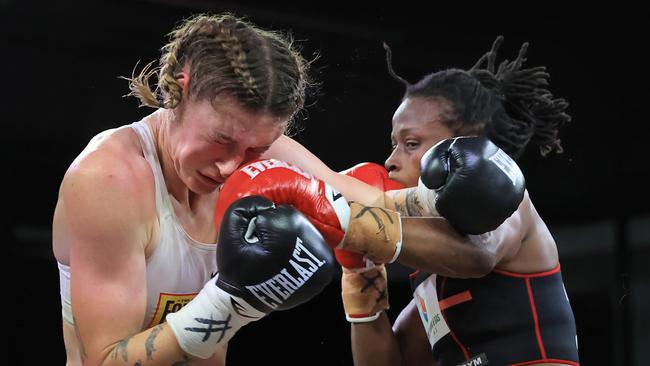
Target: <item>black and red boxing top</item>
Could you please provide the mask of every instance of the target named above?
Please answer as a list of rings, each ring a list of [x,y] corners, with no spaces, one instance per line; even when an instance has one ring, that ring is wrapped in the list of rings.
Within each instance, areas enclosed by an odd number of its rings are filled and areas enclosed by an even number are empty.
[[[542,273],[524,274],[495,270],[482,278],[474,279],[457,279],[418,271],[411,274],[411,283],[417,305],[431,344],[434,357],[440,366],[473,365],[532,365],[543,362],[550,363],[554,362],[578,365],[577,335],[574,316],[563,283],[559,263],[556,268]],[[424,291],[428,283],[429,291]],[[437,295],[437,303],[433,298]]]

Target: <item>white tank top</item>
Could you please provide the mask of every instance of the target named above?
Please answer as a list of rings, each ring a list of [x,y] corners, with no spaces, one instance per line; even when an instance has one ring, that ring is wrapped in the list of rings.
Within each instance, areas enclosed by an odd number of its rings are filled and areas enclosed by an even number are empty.
[[[153,141],[153,137],[149,126],[142,120],[131,125],[140,140],[145,158],[151,167],[155,179],[156,203],[160,231],[159,240],[154,251],[146,260],[147,286],[147,307],[142,329],[146,329],[164,321],[167,314],[178,310],[188,302],[197,294],[207,281],[217,273],[216,254],[216,245],[198,242],[190,237],[184,230],[176,217],[171,203]],[[70,267],[59,263],[63,318],[72,324],[72,318],[70,290]]]

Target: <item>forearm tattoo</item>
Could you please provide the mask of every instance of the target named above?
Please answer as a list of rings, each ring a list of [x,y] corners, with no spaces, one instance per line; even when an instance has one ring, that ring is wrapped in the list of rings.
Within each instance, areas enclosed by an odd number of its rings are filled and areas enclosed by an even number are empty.
[[[394,197],[395,208],[398,212],[404,216],[417,217],[428,216],[424,207],[420,201],[416,189],[409,189],[399,193],[399,194]]]
[[[406,194],[406,208],[408,216],[416,216],[418,217],[425,216],[424,212],[425,212],[424,208],[420,202],[416,190],[409,190]]]
[[[131,336],[129,336],[129,337],[119,342],[112,352],[112,359],[116,359],[120,354],[122,358],[126,363],[128,360],[128,344],[131,338]]]
[[[155,350],[154,345],[154,341],[157,336],[162,330],[162,324],[159,324],[152,329],[151,332],[147,338],[145,342],[145,347],[147,356],[147,360],[149,361],[153,360],[153,353]]]

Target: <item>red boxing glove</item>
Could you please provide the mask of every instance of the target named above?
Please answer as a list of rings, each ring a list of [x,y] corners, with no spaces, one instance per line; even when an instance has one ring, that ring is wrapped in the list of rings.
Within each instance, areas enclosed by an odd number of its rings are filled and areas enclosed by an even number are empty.
[[[357,164],[353,167],[343,171],[341,173],[355,178],[363,182],[385,191],[395,190],[405,188],[402,184],[389,178],[388,172],[383,166],[376,163],[367,162]],[[343,267],[350,268],[363,268],[367,266],[363,255],[343,249],[335,249],[334,252],[337,260]]]
[[[342,241],[350,215],[350,209],[347,201],[340,193],[324,182],[297,167],[285,162],[273,159],[255,161],[243,166],[231,175],[222,186],[216,205],[214,222],[219,227],[224,214],[227,209],[234,201],[245,196],[260,195],[267,198],[276,204],[290,204],[303,213],[321,233],[330,246],[334,248]]]
[[[376,187],[384,191],[384,192],[392,190],[403,189],[404,187],[402,184],[389,178],[388,172],[382,165],[371,162],[363,162],[365,163],[360,163],[339,173],[353,177],[368,184]]]

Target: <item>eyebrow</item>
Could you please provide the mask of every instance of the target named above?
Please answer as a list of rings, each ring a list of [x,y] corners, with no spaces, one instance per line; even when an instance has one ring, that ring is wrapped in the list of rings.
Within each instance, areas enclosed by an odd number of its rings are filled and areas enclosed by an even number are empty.
[[[413,128],[405,128],[400,130],[395,134],[391,133],[391,137],[395,136],[396,135],[404,135],[412,132]]]

